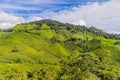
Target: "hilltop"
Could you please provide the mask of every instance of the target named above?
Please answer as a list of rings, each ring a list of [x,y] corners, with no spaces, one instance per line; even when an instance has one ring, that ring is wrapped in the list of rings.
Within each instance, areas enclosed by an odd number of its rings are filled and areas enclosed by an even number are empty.
[[[3,80],[56,80],[119,80],[120,78],[120,58],[119,60],[120,52],[120,35],[118,34],[110,34],[103,31],[99,29],[92,27],[89,28],[85,26],[74,25],[69,23],[62,23],[54,20],[44,19],[46,20],[34,21],[34,22],[18,24],[12,28],[3,30],[0,31],[0,79]]]

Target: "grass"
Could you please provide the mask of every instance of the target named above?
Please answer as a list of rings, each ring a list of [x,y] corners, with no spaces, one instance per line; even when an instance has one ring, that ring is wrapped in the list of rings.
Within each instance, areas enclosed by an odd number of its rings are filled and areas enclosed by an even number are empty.
[[[25,74],[26,76],[28,71],[29,72],[31,72],[36,78],[37,73],[33,73],[38,71],[39,70],[44,69],[46,72],[46,77],[47,77],[51,80],[53,80],[60,68],[60,64],[59,62],[63,59],[72,54],[76,54],[74,55],[76,56],[80,55],[78,54],[95,53],[92,55],[97,54],[104,54],[103,56],[109,55],[113,57],[108,57],[110,58],[114,61],[113,62],[119,66],[120,64],[119,65],[120,58],[119,60],[120,53],[119,55],[120,49],[120,45],[114,45],[115,42],[120,40],[111,39],[107,39],[102,37],[97,36],[94,34],[87,31],[82,32],[80,31],[76,31],[68,30],[64,28],[58,29],[51,29],[51,27],[43,23],[39,30],[34,29],[35,27],[39,25],[32,23],[28,24],[19,24],[14,27],[12,32],[0,32],[0,79],[2,80],[2,78],[7,77],[16,76],[20,77]],[[73,41],[69,41],[72,37]],[[87,51],[85,52],[84,53],[84,48]],[[18,78],[13,78],[13,80],[15,80]]]

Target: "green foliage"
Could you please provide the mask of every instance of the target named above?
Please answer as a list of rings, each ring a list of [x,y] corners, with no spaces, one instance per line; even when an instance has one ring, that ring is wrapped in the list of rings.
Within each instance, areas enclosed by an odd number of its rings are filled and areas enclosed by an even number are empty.
[[[45,24],[43,24],[41,28],[42,29],[47,30],[51,28]]]
[[[117,41],[113,44],[116,45],[120,45],[120,41]]]
[[[109,34],[99,29],[94,28],[96,27],[92,27],[87,30],[93,33],[98,36],[101,36],[108,39],[116,39],[120,40],[120,35],[116,34]]]
[[[88,28],[84,26],[74,25],[67,23],[61,23],[57,21],[51,20],[40,20],[42,21],[37,21],[29,23],[19,24],[10,29],[8,29],[0,30],[0,79],[3,80],[119,80],[120,78],[120,57],[119,59],[120,53],[120,48],[119,43],[120,35],[114,34],[109,34],[93,27],[89,28]]]
[[[111,60],[110,52],[106,51],[108,50],[103,50],[103,52],[100,52],[98,51],[94,53],[89,53],[81,54],[77,56],[74,55],[76,54],[73,54],[70,56],[65,60],[61,61],[61,70],[58,74],[58,75],[57,79],[60,80],[111,80],[118,79],[118,77],[119,77],[117,73],[119,73],[119,71],[115,71],[113,68],[114,65],[114,69],[115,68],[114,64],[113,66]],[[117,67],[116,68],[117,70]]]
[[[33,23],[34,24],[30,24],[24,23],[26,24],[17,24],[14,28],[13,26],[13,31],[27,31],[32,29],[36,27],[37,25]]]

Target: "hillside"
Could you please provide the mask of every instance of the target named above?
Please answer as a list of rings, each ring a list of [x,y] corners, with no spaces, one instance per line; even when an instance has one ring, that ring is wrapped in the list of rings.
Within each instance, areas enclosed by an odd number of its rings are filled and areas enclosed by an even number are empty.
[[[57,21],[51,20],[49,20],[45,19],[47,20],[43,20],[27,23],[19,24],[10,29],[1,30],[0,33],[0,80],[120,80],[120,57],[119,59],[120,53],[120,35],[116,34],[109,34],[101,30],[94,28],[95,27],[88,28],[84,26],[74,25],[67,23],[62,23]]]

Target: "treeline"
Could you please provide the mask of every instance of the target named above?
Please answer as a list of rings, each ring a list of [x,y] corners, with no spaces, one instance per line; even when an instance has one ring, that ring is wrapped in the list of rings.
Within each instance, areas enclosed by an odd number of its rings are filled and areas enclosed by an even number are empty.
[[[119,40],[120,39],[120,35],[118,34],[110,34],[103,31],[99,29],[97,29],[94,27],[86,28],[88,27],[83,26],[75,25],[67,23],[62,23],[54,20],[44,19],[46,20],[42,20],[28,23],[20,24],[18,24],[18,26],[22,25],[22,28],[15,29],[13,28],[16,28],[17,24],[16,26],[12,28],[6,29],[1,29],[0,31],[8,32],[17,31],[26,31],[26,32],[30,30],[39,30],[43,29],[41,30],[45,29],[44,30],[48,29],[52,29],[56,31],[59,31],[59,29],[64,29],[68,30],[72,32],[79,32],[79,31],[84,33],[85,32],[89,32],[97,36],[99,36],[109,39],[115,39]],[[46,25],[50,27],[46,27],[42,28],[43,24],[45,27]]]
[[[109,39],[118,39],[119,40],[120,39],[120,35],[118,34],[112,34],[114,33],[110,34],[105,32],[99,29],[94,28],[96,27],[92,27],[88,29],[88,31],[94,33],[95,35],[103,37]]]

